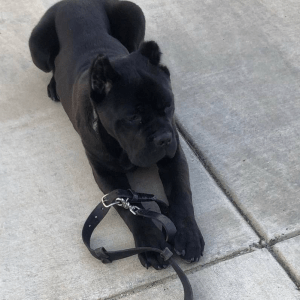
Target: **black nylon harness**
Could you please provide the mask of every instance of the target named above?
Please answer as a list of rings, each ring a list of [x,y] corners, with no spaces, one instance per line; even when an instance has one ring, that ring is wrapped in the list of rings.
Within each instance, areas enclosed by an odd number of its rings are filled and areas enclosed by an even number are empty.
[[[141,193],[137,193],[132,190],[125,190],[117,189],[108,194],[104,195],[101,201],[92,212],[87,219],[83,227],[82,234],[82,238],[84,243],[92,255],[103,263],[111,263],[112,261],[128,257],[137,254],[147,252],[155,252],[160,253],[164,260],[169,262],[179,277],[182,283],[184,291],[184,300],[193,300],[193,292],[188,278],[172,257],[173,254],[169,248],[167,247],[163,250],[157,248],[147,247],[140,247],[127,249],[116,251],[108,251],[103,247],[92,249],[90,246],[90,241],[93,231],[106,215],[111,206],[117,205],[121,206],[125,209],[129,209],[134,215],[153,219],[161,223],[165,231],[166,241],[171,241],[174,237],[176,233],[176,228],[172,221],[163,214],[167,209],[167,205],[162,201],[157,199],[154,195]],[[149,202],[154,201],[159,205],[162,213],[159,213],[136,206],[144,202]]]

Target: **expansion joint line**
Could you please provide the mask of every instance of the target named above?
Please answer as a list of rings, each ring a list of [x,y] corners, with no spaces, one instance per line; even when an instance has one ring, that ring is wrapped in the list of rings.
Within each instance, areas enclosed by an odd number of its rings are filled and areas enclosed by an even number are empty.
[[[284,239],[277,240],[273,239],[268,243],[260,233],[259,231],[243,211],[238,205],[231,195],[229,189],[222,183],[221,179],[217,176],[217,172],[215,172],[213,167],[195,142],[191,136],[178,119],[176,117],[176,126],[180,134],[191,150],[210,176],[221,190],[226,197],[232,204],[243,218],[249,225],[259,238],[260,239],[258,244],[249,245],[250,248],[255,248],[259,249],[266,248],[283,269],[300,291],[300,282],[296,278],[296,277],[293,273],[280,257],[275,253],[272,247],[279,242],[290,238],[292,237],[288,237]]]

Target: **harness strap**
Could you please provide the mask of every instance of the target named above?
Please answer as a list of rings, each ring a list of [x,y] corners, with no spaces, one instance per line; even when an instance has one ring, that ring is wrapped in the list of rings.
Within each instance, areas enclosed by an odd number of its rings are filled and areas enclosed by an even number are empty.
[[[168,206],[164,201],[157,199],[155,195],[143,193],[137,193],[134,191],[129,189],[129,190],[116,189],[108,194],[104,195],[102,199],[102,202],[106,202],[106,206],[110,206],[117,198],[122,198],[129,199],[129,202],[133,204],[139,204],[144,202],[148,202],[155,201],[158,205],[160,209],[163,214],[166,214],[168,210]]]
[[[193,300],[193,292],[189,281],[185,274],[171,256],[174,255],[168,247],[163,250],[157,248],[147,247],[140,247],[127,249],[116,251],[108,251],[103,247],[92,249],[90,246],[90,241],[93,231],[106,215],[112,205],[117,205],[122,206],[126,209],[128,209],[135,215],[153,219],[159,221],[165,230],[166,240],[168,241],[172,240],[176,233],[176,228],[172,221],[164,215],[159,213],[141,208],[137,206],[133,206],[132,204],[137,204],[145,202],[155,201],[160,206],[162,211],[166,211],[167,206],[163,201],[156,199],[155,195],[141,193],[137,193],[131,190],[125,190],[117,189],[108,194],[103,196],[102,200],[91,213],[84,224],[82,232],[82,238],[84,243],[92,255],[103,263],[111,263],[112,261],[121,259],[145,252],[155,252],[160,253],[164,260],[169,262],[181,280],[184,290],[184,300]]]

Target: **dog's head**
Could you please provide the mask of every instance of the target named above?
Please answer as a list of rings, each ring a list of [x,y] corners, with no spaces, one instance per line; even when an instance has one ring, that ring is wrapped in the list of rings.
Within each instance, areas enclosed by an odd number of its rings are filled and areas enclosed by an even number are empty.
[[[149,166],[159,161],[164,157],[174,157],[177,147],[177,143],[174,120],[174,101],[171,87],[169,70],[164,66],[160,64],[160,58],[161,54],[158,46],[155,42],[151,41],[142,44],[138,51],[134,52],[127,56],[111,61],[105,56],[99,55],[94,61],[90,70],[90,97],[94,108],[100,121],[107,132],[117,141],[128,156],[130,161],[136,166],[145,167]]]

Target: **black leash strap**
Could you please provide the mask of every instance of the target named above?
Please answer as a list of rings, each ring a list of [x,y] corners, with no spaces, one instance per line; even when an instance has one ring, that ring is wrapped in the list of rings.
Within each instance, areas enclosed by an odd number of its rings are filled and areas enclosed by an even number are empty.
[[[121,206],[125,209],[129,209],[131,213],[135,215],[153,219],[159,221],[165,230],[166,240],[171,241],[176,233],[176,228],[172,221],[163,214],[141,208],[137,205],[143,202],[148,202],[155,201],[159,206],[162,213],[166,212],[168,206],[162,201],[157,199],[154,195],[141,193],[137,193],[131,190],[125,190],[117,189],[108,194],[103,196],[102,200],[91,213],[84,224],[82,232],[82,238],[84,243],[92,255],[103,263],[111,263],[112,261],[132,256],[133,255],[150,251],[160,253],[164,260],[169,262],[177,274],[181,281],[184,289],[184,300],[193,300],[193,292],[189,281],[185,274],[171,256],[174,255],[168,247],[163,250],[157,248],[147,247],[140,247],[127,249],[116,251],[108,251],[103,247],[92,249],[90,246],[90,241],[93,231],[102,220],[112,206],[117,205]]]

